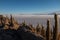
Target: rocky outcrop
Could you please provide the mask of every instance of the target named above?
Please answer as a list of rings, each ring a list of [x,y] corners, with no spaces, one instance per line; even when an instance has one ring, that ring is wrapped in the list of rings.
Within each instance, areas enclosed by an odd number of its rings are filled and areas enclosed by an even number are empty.
[[[44,38],[40,37],[39,37],[28,31],[26,31],[22,28],[21,28],[17,30],[7,29],[9,30],[2,30],[4,29],[0,30],[0,40],[44,40]],[[27,29],[26,28],[26,30],[27,30]]]

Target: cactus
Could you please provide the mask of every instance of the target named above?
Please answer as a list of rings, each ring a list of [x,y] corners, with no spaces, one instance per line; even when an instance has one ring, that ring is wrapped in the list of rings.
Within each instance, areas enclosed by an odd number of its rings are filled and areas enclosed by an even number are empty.
[[[10,26],[13,26],[13,19],[11,14],[10,17],[11,15],[10,22]]]
[[[32,24],[29,24],[30,29],[33,30],[34,29]]]
[[[1,19],[1,26],[0,24],[1,28],[3,24],[2,21],[3,18],[1,16],[0,21]]]
[[[44,38],[45,36],[45,30],[43,25],[42,24],[41,34]]]
[[[30,26],[29,26],[32,32],[35,33],[35,29],[31,23]]]
[[[3,16],[2,14],[0,19],[1,21],[1,28],[4,27],[5,23],[4,25]]]
[[[3,18],[1,16],[1,25],[2,23]]]
[[[53,40],[57,40],[58,28],[58,21],[57,14],[54,15],[55,19],[55,26],[53,30]]]
[[[37,34],[40,34],[41,33],[41,29],[39,25],[40,24],[37,24],[36,29]]]
[[[23,21],[22,26],[26,26],[25,19],[24,22]]]
[[[31,24],[29,24],[30,28],[33,28],[33,25]]]
[[[52,40],[53,36],[53,30],[51,28],[50,32],[50,36],[51,40]]]
[[[11,20],[10,18],[11,22],[11,26],[13,24],[12,21],[13,23],[12,16],[11,14]]]
[[[46,35],[46,40],[50,40],[50,20],[47,20],[47,24]]]

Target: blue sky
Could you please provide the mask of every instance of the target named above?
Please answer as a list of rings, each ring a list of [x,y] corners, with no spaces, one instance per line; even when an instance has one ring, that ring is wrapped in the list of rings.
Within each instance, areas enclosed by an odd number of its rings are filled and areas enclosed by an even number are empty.
[[[60,0],[0,0],[0,13],[5,14],[37,14],[37,13],[39,14],[44,13],[42,14],[46,13],[49,13],[57,11],[60,11]]]

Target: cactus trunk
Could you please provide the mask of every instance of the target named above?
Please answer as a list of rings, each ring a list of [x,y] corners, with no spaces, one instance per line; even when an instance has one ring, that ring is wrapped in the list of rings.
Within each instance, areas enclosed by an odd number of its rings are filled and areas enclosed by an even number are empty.
[[[47,24],[46,35],[46,40],[50,40],[50,20],[47,20]]]
[[[53,30],[53,40],[57,40],[58,28],[58,21],[57,14],[54,15],[55,19],[55,28]]]
[[[11,14],[10,17],[11,15],[10,22],[10,26],[13,27],[13,19]]]

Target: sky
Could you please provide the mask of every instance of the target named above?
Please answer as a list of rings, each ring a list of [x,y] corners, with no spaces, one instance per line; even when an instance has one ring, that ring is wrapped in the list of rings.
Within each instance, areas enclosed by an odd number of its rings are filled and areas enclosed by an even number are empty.
[[[50,13],[58,11],[60,11],[60,0],[0,0],[0,14],[41,14]]]

